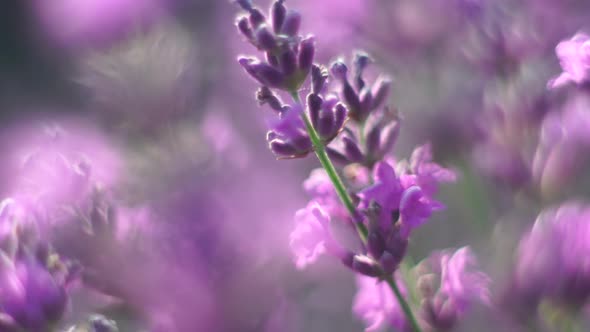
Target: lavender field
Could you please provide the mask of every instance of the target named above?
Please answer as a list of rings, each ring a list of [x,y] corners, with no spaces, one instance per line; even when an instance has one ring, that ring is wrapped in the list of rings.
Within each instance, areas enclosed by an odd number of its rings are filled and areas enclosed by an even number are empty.
[[[590,0],[6,0],[0,7],[0,332],[537,332],[590,332]]]

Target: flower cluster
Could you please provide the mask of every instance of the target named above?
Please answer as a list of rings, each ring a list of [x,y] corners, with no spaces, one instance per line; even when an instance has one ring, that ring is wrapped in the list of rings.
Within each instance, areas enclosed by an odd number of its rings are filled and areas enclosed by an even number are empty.
[[[295,230],[291,233],[290,243],[300,269],[317,260],[320,255],[326,253],[336,258],[368,281],[360,284],[365,286],[383,279],[395,283],[393,276],[405,256],[412,231],[426,222],[433,212],[443,209],[443,205],[434,198],[440,183],[456,181],[456,174],[434,162],[430,145],[426,144],[415,149],[410,159],[401,161],[395,159],[391,152],[399,134],[400,122],[398,114],[386,105],[392,80],[382,74],[371,85],[366,78],[366,69],[374,61],[364,52],[355,52],[350,72],[343,59],[331,64],[329,73],[321,64],[311,64],[310,91],[303,106],[299,99],[299,90],[306,78],[307,65],[295,66],[295,56],[299,51],[299,59],[304,54],[307,40],[285,31],[287,12],[282,1],[278,0],[271,7],[271,24],[267,23],[261,11],[251,5],[250,1],[237,1],[250,15],[238,20],[238,28],[257,49],[265,52],[268,63],[240,57],[239,62],[253,78],[263,85],[256,94],[259,104],[267,104],[279,115],[279,120],[271,124],[271,130],[267,136],[271,151],[280,158],[304,157],[314,150],[325,170],[315,170],[303,186],[313,198],[305,209],[297,210]],[[477,283],[460,290],[450,289],[448,285],[428,301],[427,309],[431,324],[453,324],[469,304],[468,297],[485,291],[487,283],[463,270],[471,261],[471,255],[466,248],[453,256],[443,255],[437,268],[447,284],[459,278],[460,283]],[[404,321],[403,315],[389,312],[404,301],[400,294],[397,299],[382,300],[385,308],[375,309],[373,304],[362,304],[355,307],[372,307],[362,315],[373,327],[386,320],[399,321],[415,329],[417,323]],[[361,243],[357,246],[346,243],[335,234],[334,228],[347,224],[355,229]],[[284,104],[272,89],[288,91],[293,98],[294,105]],[[346,178],[344,182],[330,158],[343,168]],[[361,303],[372,303],[368,296],[361,296]],[[335,79],[335,84],[327,84],[331,77]],[[443,302],[446,311],[441,313]]]
[[[549,87],[555,88],[564,85],[568,83],[583,84],[587,83],[590,75],[590,37],[583,33],[578,33],[569,40],[563,41],[558,44],[556,48],[556,52],[559,59],[563,71],[560,75],[549,82]]]
[[[515,290],[513,295],[518,294],[525,298],[531,299],[528,305],[532,306],[531,311],[543,300],[549,299],[558,305],[568,308],[582,308],[590,299],[590,271],[588,258],[590,249],[587,239],[590,232],[590,209],[585,205],[575,202],[570,202],[555,208],[549,209],[540,214],[531,230],[522,238],[517,252],[513,283]]]
[[[0,203],[0,224],[2,228],[0,258],[0,317],[0,326],[3,331],[14,332],[25,330],[30,331],[45,331],[60,320],[64,313],[68,302],[67,287],[75,276],[76,269],[71,264],[64,261],[58,256],[48,244],[40,239],[33,224],[27,223],[27,219],[31,218],[30,211],[26,211],[15,200],[7,199]]]
[[[435,253],[407,273],[396,273],[396,280],[405,296],[412,294],[409,298],[414,298],[419,306],[419,319],[425,327],[438,331],[448,331],[453,329],[457,324],[460,318],[477,302],[489,305],[490,301],[489,287],[490,279],[484,274],[474,269],[476,265],[476,260],[470,248],[464,247],[454,251],[444,251]],[[391,293],[386,284],[365,276],[357,276],[359,288],[354,300],[353,310],[357,316],[365,321],[367,326],[365,331],[378,331],[385,327],[393,327],[401,331],[411,331],[410,326],[400,306]]]

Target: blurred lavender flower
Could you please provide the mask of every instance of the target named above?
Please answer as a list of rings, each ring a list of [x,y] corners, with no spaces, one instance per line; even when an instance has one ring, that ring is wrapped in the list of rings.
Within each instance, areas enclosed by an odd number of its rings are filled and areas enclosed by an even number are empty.
[[[422,305],[422,314],[425,321],[434,329],[442,331],[451,330],[476,301],[490,305],[490,296],[489,289],[490,279],[483,272],[475,271],[476,259],[469,247],[463,247],[454,252],[444,251],[432,254],[429,258],[418,266],[418,273],[417,286],[423,298]]]
[[[29,224],[27,220],[31,218],[30,211],[25,211],[13,200],[3,200],[0,206],[0,222],[3,227],[12,227],[10,239],[4,237],[0,240],[3,245],[0,256],[0,330],[10,332],[25,331],[41,332],[46,331],[60,320],[64,314],[68,298],[66,291],[66,287],[73,277],[74,269],[70,270],[68,265],[59,258],[45,242],[40,242],[33,224]]]
[[[88,1],[83,4],[70,0],[58,0],[49,4],[43,1],[31,1],[31,6],[39,27],[43,27],[41,31],[52,43],[74,49],[82,49],[110,44],[124,36],[138,26],[145,26],[156,18],[164,14],[172,1],[164,0],[103,0],[99,1],[95,0]]]
[[[326,251],[326,246],[330,236],[330,217],[322,209],[318,204],[310,203],[307,208],[297,211],[295,218],[296,226],[290,237],[290,244],[296,258],[296,264],[298,268],[303,268],[307,265],[314,262],[318,257]]]
[[[74,326],[67,330],[67,332],[118,332],[119,330],[115,321],[107,319],[107,318],[101,315],[93,315],[88,318],[86,322]]]
[[[546,210],[539,215],[532,229],[522,238],[517,253],[514,278],[516,289],[512,296],[518,297],[522,294],[528,297],[535,295],[537,302],[544,298],[550,299],[558,305],[563,305],[569,308],[582,308],[590,298],[590,270],[588,260],[590,249],[588,238],[590,234],[590,209],[586,206],[576,202],[568,202],[558,207]]]
[[[402,331],[411,331],[400,305],[385,282],[379,281],[374,278],[358,275],[357,280],[358,290],[353,301],[353,313],[364,321],[366,326],[365,331],[368,332],[379,331],[388,327],[393,327]],[[400,288],[403,295],[407,297],[407,291],[401,279],[396,275],[396,281]]]
[[[451,183],[457,181],[457,174],[452,170],[443,167],[433,161],[432,148],[430,143],[415,148],[411,155],[409,162],[409,168],[408,173],[401,176],[401,180],[404,184],[404,186],[415,185],[419,186],[427,196],[431,197],[437,192],[439,183]]]
[[[106,137],[92,126],[80,121],[60,120],[57,125],[31,122],[35,125],[14,125],[2,133],[2,148],[5,153],[5,163],[0,175],[0,186],[5,195],[13,197],[27,212],[35,216],[36,225],[49,233],[49,227],[67,221],[73,209],[87,207],[94,187],[98,185],[107,188],[114,186],[118,180],[121,164],[118,152]]]
[[[3,254],[2,260],[0,292],[3,296],[0,300],[0,311],[2,315],[0,322],[3,331],[14,332],[23,330],[39,332],[45,331],[62,317],[66,306],[67,300],[65,285],[65,276],[52,271],[53,267],[45,265],[48,263],[38,261],[36,257],[29,256],[10,258]]]
[[[552,112],[544,118],[540,128],[539,141],[532,163],[532,174],[535,180],[539,185],[541,191],[544,195],[558,193],[564,184],[568,183],[581,171],[588,161],[585,153],[590,147],[590,135],[588,129],[590,125],[590,114],[588,110],[590,103],[590,97],[582,92],[576,92],[567,99],[560,112]]]
[[[556,50],[557,55],[559,58],[563,73],[553,79],[548,83],[549,87],[553,88],[561,86],[571,82],[581,85],[588,82],[590,73],[590,37],[583,33],[578,33],[569,40],[562,41],[557,45]]]
[[[93,100],[91,107],[107,125],[126,133],[145,132],[149,134],[168,129],[171,123],[187,118],[189,114],[197,110],[196,101],[200,96],[194,92],[199,90],[198,53],[190,33],[174,23],[164,21],[146,31],[141,31],[130,36],[127,41],[105,50],[92,52],[82,58],[81,74],[77,81],[89,90]]]

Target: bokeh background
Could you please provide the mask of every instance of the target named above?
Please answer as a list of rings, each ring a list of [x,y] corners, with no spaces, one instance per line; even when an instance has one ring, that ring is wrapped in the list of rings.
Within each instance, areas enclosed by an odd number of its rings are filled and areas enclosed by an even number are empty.
[[[121,331],[311,331],[363,331],[363,324],[350,313],[356,288],[353,273],[327,257],[304,271],[296,270],[288,243],[294,212],[308,202],[301,184],[318,164],[316,159],[276,160],[265,144],[269,111],[260,107],[253,96],[257,86],[236,63],[237,55],[257,52],[236,31],[234,21],[241,8],[227,0],[4,0],[0,8],[0,196],[9,197],[20,187],[22,153],[55,144],[75,158],[83,154],[92,166],[92,174],[119,205],[118,215],[129,224],[119,232],[140,232],[139,245],[126,237],[117,243],[89,242],[67,226],[55,226],[54,245],[94,265],[104,287],[126,301],[120,302],[81,288],[73,297],[64,326],[84,319],[89,313],[100,312],[117,321]],[[511,268],[517,243],[541,210],[569,199],[585,200],[590,194],[590,178],[587,166],[590,126],[590,95],[582,88],[547,89],[547,83],[562,71],[554,49],[558,43],[590,27],[590,2],[583,0],[287,0],[287,5],[302,12],[302,31],[316,35],[317,61],[326,64],[339,57],[351,58],[353,50],[364,49],[375,59],[371,74],[386,72],[394,81],[389,103],[400,113],[404,124],[394,154],[406,159],[416,145],[431,141],[436,161],[459,172],[459,182],[443,186],[439,199],[448,207],[413,236],[409,251],[416,260],[426,257],[432,250],[469,245],[477,252],[483,269],[495,278],[493,292],[499,294]],[[497,315],[478,309],[458,330],[497,331]],[[61,175],[35,170],[39,186],[53,197],[66,185]],[[561,137],[552,136],[552,129],[568,120],[579,124],[579,134],[563,129]],[[255,2],[266,9],[270,1]]]

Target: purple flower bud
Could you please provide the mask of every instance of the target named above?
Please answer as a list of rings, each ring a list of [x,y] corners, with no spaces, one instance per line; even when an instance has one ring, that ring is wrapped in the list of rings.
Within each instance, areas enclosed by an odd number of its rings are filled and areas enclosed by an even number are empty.
[[[265,55],[265,57],[268,63],[272,66],[276,68],[279,68],[279,61],[277,57],[271,52],[266,52]]]
[[[293,10],[289,10],[286,17],[282,27],[281,29],[281,33],[288,36],[293,37],[297,35],[298,34],[301,23],[301,15],[297,12]]]
[[[330,68],[331,71],[334,76],[335,77],[339,80],[343,81],[347,80],[347,73],[348,69],[344,62],[340,60],[336,60],[338,61],[333,62]]]
[[[306,156],[312,149],[312,144],[310,139],[306,132],[304,123],[300,116],[302,111],[298,105],[297,107],[291,108],[281,113],[281,118],[271,126],[271,133],[267,134],[267,139],[270,140],[269,146],[273,152],[282,158],[296,158]]]
[[[260,105],[268,104],[272,109],[278,112],[282,112],[283,108],[281,100],[267,87],[263,86],[257,90],[256,94],[256,98]]]
[[[349,164],[349,160],[348,159],[345,155],[331,147],[326,147],[326,151],[332,161],[338,164],[343,165]]]
[[[274,139],[269,142],[269,149],[276,155],[280,158],[292,158],[300,154],[299,153],[298,149],[294,147],[291,143],[278,139]]]
[[[323,89],[327,80],[329,75],[327,69],[324,67],[320,65],[314,64],[311,69],[312,91],[312,93],[317,94],[319,94]]]
[[[270,30],[264,25],[262,25],[257,29],[256,34],[256,41],[258,46],[262,49],[268,51],[272,51],[277,45],[277,43],[274,36]]]
[[[238,29],[244,36],[250,40],[254,40],[254,34],[252,30],[247,17],[243,16],[238,19],[236,25]]]
[[[385,274],[391,274],[395,272],[398,268],[402,258],[393,255],[389,252],[385,251],[383,254],[379,259],[379,262]]]
[[[333,127],[334,129],[334,113],[329,110],[323,109],[319,114],[318,123],[316,129],[320,137],[324,140],[329,140],[333,138],[334,134]]]
[[[382,130],[381,135],[381,139],[379,145],[379,157],[386,154],[393,149],[393,145],[394,146],[400,131],[400,123],[396,121],[389,124]]]
[[[287,50],[281,55],[281,59],[280,63],[283,74],[287,76],[291,75],[295,72],[297,68],[296,57],[295,53],[291,50]]]
[[[322,97],[316,94],[312,93],[308,95],[307,100],[307,104],[311,121],[313,126],[316,127],[318,126],[319,115],[322,108],[323,101]]]
[[[373,96],[371,92],[367,89],[362,89],[360,94],[359,95],[360,103],[360,107],[359,109],[362,114],[361,117],[366,118],[369,114],[370,111],[373,104]]]
[[[254,29],[257,29],[262,25],[266,23],[266,19],[264,15],[260,10],[256,8],[252,8],[249,12],[250,14],[249,18],[250,22]]]
[[[356,51],[353,57],[353,63],[357,69],[357,71],[363,71],[369,64],[373,62],[373,60],[366,52],[362,51]]]
[[[245,10],[247,11],[251,11],[253,8],[251,0],[236,0],[236,3],[240,6]]]
[[[273,4],[271,8],[271,18],[273,29],[275,33],[280,33],[282,27],[286,17],[286,8],[283,4],[284,0],[278,0],[273,3]]]
[[[313,62],[315,51],[315,47],[314,42],[315,40],[313,36],[310,36],[301,41],[300,45],[298,61],[298,66],[300,70],[306,73],[310,71]]]
[[[381,257],[384,252],[385,248],[385,243],[380,233],[376,231],[374,231],[369,234],[367,238],[367,248],[369,253],[371,254],[373,258],[378,259]]]
[[[334,128],[338,131],[341,129],[344,124],[346,120],[347,113],[347,109],[343,104],[339,103],[334,106]]]
[[[362,76],[364,70],[372,60],[366,53],[361,51],[357,51],[354,55],[353,63],[354,69],[354,83],[356,86],[357,90],[361,90],[365,87],[365,83]]]
[[[378,109],[377,108],[381,107],[384,102],[386,102],[387,97],[388,97],[391,86],[391,79],[383,76],[380,76],[374,84],[372,88],[373,103],[370,110]]]
[[[376,277],[381,275],[381,270],[379,266],[375,261],[368,257],[363,255],[355,255],[353,258],[352,267],[355,271],[359,273],[367,276]]]
[[[381,134],[382,128],[378,125],[371,127],[368,131],[366,135],[365,141],[367,153],[371,158],[376,160],[379,159],[375,157],[378,153],[379,149],[381,140]]]
[[[343,98],[349,108],[350,116],[353,119],[360,122],[366,118],[366,115],[360,113],[362,109],[361,104],[359,97],[353,88],[348,81],[344,81],[343,84],[343,91],[342,89]]]
[[[308,153],[312,148],[312,143],[311,141],[307,135],[302,133],[302,134],[292,139],[291,140],[291,144],[302,153]]]
[[[335,107],[339,102],[339,101],[338,97],[334,94],[329,94],[325,96],[323,107],[327,109],[331,109]]]
[[[284,84],[285,78],[283,74],[279,71],[273,67],[267,64],[262,63],[258,60],[254,58],[240,58],[238,61],[249,74],[259,82],[264,85],[270,87],[281,88]]]
[[[361,162],[364,158],[363,154],[360,149],[358,145],[355,141],[348,137],[344,136],[342,139],[344,144],[344,153],[350,162]]]

